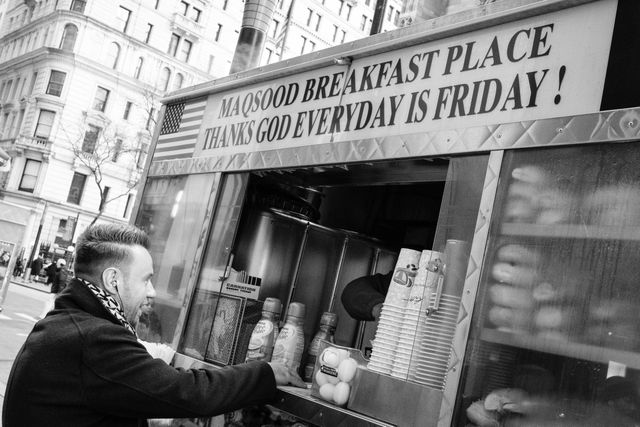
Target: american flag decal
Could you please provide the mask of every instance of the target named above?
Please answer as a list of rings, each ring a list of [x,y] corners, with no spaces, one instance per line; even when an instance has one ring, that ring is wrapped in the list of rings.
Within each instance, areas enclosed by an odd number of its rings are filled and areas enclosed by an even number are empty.
[[[206,98],[193,99],[180,103],[169,104],[166,109],[164,118],[157,142],[153,158],[153,161],[186,158],[191,158],[195,150],[197,138],[207,102]]]

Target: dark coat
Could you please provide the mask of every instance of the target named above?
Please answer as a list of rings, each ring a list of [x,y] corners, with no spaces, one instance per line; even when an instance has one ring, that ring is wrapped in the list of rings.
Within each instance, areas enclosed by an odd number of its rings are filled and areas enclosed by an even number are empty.
[[[350,316],[358,320],[372,321],[374,319],[371,313],[374,306],[384,302],[389,288],[391,279],[393,274],[393,270],[386,274],[382,274],[378,273],[370,276],[366,276],[355,279],[346,285],[341,296],[341,300],[345,309]]]
[[[43,265],[43,261],[41,257],[39,257],[32,261],[31,268],[31,274],[36,276],[40,274],[40,272],[42,269]]]
[[[73,279],[65,290],[57,297],[54,310],[36,324],[16,358],[7,383],[1,424],[5,427],[56,426],[145,426],[147,418],[189,418],[211,416],[246,406],[265,403],[275,397],[276,387],[274,375],[267,363],[260,362],[209,370],[199,369],[184,370],[174,368],[159,359],[152,358],[134,336],[111,315],[85,285]]]

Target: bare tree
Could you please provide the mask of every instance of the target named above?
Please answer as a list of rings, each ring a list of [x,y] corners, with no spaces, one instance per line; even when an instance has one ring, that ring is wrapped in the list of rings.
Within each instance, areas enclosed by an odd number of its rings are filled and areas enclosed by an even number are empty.
[[[107,122],[104,128],[88,124],[82,138],[70,139],[70,143],[74,158],[74,162],[81,164],[88,170],[99,191],[100,201],[98,212],[91,222],[91,226],[98,220],[105,210],[107,204],[128,194],[138,185],[144,163],[142,158],[146,153],[144,140],[149,137],[140,131],[136,137],[125,137]],[[117,176],[124,184],[124,190],[112,195],[111,189],[104,184],[105,174],[113,176],[115,172],[121,174],[124,169],[128,176]]]

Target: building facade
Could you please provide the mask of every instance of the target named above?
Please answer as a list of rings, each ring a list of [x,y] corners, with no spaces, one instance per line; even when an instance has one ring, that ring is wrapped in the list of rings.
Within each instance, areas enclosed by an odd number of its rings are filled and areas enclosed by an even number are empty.
[[[153,134],[160,98],[171,91],[228,74],[240,28],[244,3],[238,0],[123,0],[116,2],[101,0],[0,0],[0,148],[10,156],[11,167],[0,170],[0,197],[4,203],[28,208],[31,212],[21,246],[23,259],[40,252],[50,255],[70,257],[76,236],[98,216],[98,221],[128,222],[145,156]],[[376,4],[375,0],[283,0],[277,3],[261,62],[269,63],[361,38],[370,33]],[[382,31],[395,28],[402,8],[402,0],[386,0]]]

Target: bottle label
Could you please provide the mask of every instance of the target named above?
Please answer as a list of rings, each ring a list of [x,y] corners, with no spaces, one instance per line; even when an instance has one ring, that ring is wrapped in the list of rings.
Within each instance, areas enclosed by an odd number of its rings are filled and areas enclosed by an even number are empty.
[[[289,369],[296,370],[299,368],[304,347],[304,337],[301,330],[298,332],[295,326],[285,325],[280,332],[274,347],[272,361],[285,364]]]
[[[273,332],[274,326],[270,321],[262,319],[257,323],[251,336],[247,351],[247,353],[245,361],[252,361],[257,360],[266,361],[270,361],[273,353]]]

